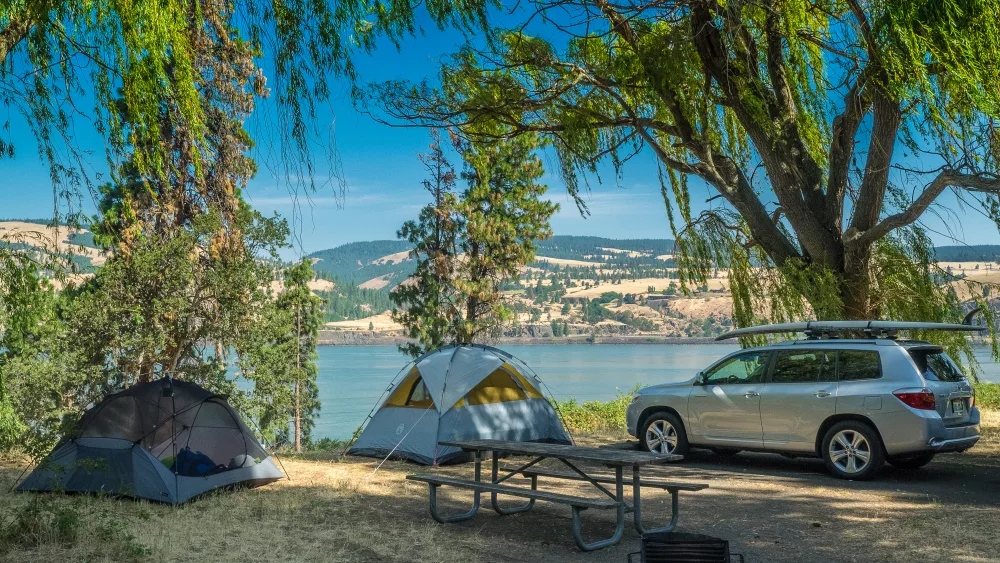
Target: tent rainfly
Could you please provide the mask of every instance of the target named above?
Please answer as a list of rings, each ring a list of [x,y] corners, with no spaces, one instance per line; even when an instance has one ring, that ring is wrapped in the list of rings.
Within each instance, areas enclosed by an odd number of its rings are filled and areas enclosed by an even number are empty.
[[[483,345],[451,345],[428,353],[415,360],[400,382],[391,388],[387,399],[375,413],[348,454],[378,457],[395,456],[431,466],[461,460],[462,450],[439,445],[443,441],[469,439],[492,439],[518,441],[540,441],[569,444],[570,439],[552,406],[540,390],[542,382],[523,362],[501,350]]]
[[[118,494],[173,504],[183,503],[200,494],[223,487],[256,487],[279,479],[284,476],[224,396],[214,394],[195,384],[166,378],[139,384],[107,397],[84,414],[75,433],[63,439],[43,461],[17,488],[22,491],[56,491]]]

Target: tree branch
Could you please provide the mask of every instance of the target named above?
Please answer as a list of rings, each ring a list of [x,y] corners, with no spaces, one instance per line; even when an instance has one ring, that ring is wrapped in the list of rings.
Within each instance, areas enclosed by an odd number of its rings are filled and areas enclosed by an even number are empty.
[[[30,8],[22,8],[19,13],[11,14],[10,18],[6,27],[0,30],[0,64],[5,64],[8,56],[16,47],[18,43],[25,39],[31,30],[34,24],[33,18],[31,17]]]
[[[908,207],[899,213],[887,217],[870,229],[862,230],[852,227],[845,232],[844,239],[846,244],[862,248],[875,242],[894,230],[915,223],[942,192],[949,187],[959,187],[969,191],[996,194],[1000,193],[1000,178],[993,176],[986,176],[978,174],[963,174],[950,169],[946,169],[940,173]]]

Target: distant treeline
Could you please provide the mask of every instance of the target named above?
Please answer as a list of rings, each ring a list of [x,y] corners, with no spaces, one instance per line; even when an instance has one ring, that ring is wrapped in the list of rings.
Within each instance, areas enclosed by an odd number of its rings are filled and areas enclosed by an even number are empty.
[[[963,262],[990,261],[995,262],[1000,261],[1000,245],[974,245],[972,246],[964,245],[962,246],[944,246],[936,247],[935,252],[937,260],[943,262]]]
[[[52,219],[30,218],[5,218],[0,220],[0,222],[20,222],[36,224],[47,226],[53,222]]]
[[[674,241],[667,239],[615,239],[587,236],[570,236],[562,235],[538,242],[538,255],[554,258],[599,261],[607,261],[595,256],[605,255],[612,256],[617,253],[600,250],[604,248],[610,248],[648,253],[654,256],[673,253]],[[623,252],[618,254],[626,256]]]

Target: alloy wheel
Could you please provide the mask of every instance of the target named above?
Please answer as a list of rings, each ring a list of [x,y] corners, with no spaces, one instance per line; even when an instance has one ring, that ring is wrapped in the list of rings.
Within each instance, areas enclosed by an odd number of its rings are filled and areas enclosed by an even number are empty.
[[[833,464],[844,473],[855,474],[862,472],[868,465],[871,458],[871,446],[867,438],[859,432],[848,428],[837,433],[830,442],[829,449],[829,457]]]
[[[673,425],[669,422],[661,419],[651,423],[647,429],[645,436],[646,443],[650,452],[665,454],[672,454],[678,445],[678,437],[677,432]]]

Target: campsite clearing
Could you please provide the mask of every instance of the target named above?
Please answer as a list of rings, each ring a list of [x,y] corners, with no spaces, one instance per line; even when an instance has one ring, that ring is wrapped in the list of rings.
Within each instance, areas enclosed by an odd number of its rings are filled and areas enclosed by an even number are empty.
[[[252,490],[216,494],[176,507],[137,501],[94,497],[7,493],[21,468],[11,461],[0,466],[0,506],[4,506],[4,526],[9,529],[14,514],[44,498],[53,509],[76,511],[77,540],[71,542],[41,541],[38,547],[0,542],[0,561],[25,562],[62,560],[235,561],[240,562],[265,560],[379,562],[388,561],[483,562],[625,562],[627,552],[638,550],[639,538],[632,530],[614,547],[585,555],[565,539],[570,517],[564,507],[541,504],[529,513],[501,517],[486,509],[475,519],[445,526],[433,521],[427,511],[427,486],[404,479],[419,467],[407,462],[388,461],[375,473],[376,460],[314,453],[312,459],[283,460],[291,479]],[[679,531],[699,532],[730,539],[735,552],[743,552],[750,562],[998,561],[1000,539],[993,532],[1000,524],[1000,411],[985,411],[983,441],[968,453],[942,455],[921,471],[906,472],[889,468],[873,482],[845,482],[827,476],[821,461],[748,453],[725,459],[706,452],[695,452],[684,462],[666,467],[665,479],[710,483],[710,489],[683,497]],[[650,519],[669,517],[669,493],[651,491],[642,501]],[[615,519],[609,511],[588,511],[584,529],[602,533]],[[624,446],[624,436],[601,434],[580,440],[587,445]],[[442,494],[444,507],[461,509],[472,496],[467,491]],[[587,494],[587,484],[567,482],[559,489],[567,494]],[[441,474],[466,476],[469,465],[446,467]]]

